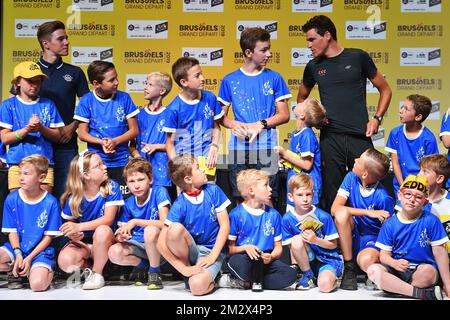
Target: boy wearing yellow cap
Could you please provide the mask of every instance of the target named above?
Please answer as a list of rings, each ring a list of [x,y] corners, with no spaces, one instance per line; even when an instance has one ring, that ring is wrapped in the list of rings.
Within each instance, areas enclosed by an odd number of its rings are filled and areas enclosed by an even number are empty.
[[[17,64],[14,70],[14,77],[12,81],[13,88],[11,90],[14,96],[2,102],[0,106],[0,119],[1,139],[4,145],[9,145],[9,149],[6,156],[6,161],[9,166],[8,181],[9,190],[20,188],[19,179],[19,170],[18,165],[23,158],[35,154],[39,154],[45,156],[50,162],[50,166],[53,167],[53,152],[51,142],[57,142],[60,137],[60,133],[59,128],[65,126],[54,104],[51,100],[44,98],[40,98],[38,95],[43,79],[47,77],[36,63],[27,61]],[[52,191],[53,183],[53,168],[49,168],[47,177],[41,187],[50,192]]]
[[[404,180],[397,194],[402,206],[402,210],[389,219],[382,226],[375,245],[381,249],[380,256],[380,264],[374,264],[369,267],[367,272],[370,279],[382,290],[424,300],[442,300],[443,298],[440,287],[436,285],[440,276],[442,281],[445,294],[450,297],[450,284],[449,261],[445,245],[449,240],[439,218],[422,208],[427,203],[429,194],[429,184],[426,177],[410,175]]]

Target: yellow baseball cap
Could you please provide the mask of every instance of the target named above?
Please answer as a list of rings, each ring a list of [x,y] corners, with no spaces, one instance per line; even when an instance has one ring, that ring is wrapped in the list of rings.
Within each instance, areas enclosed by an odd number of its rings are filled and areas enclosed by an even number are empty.
[[[24,61],[26,62],[22,62],[15,66],[14,71],[14,78],[15,80],[19,76],[23,78],[28,79],[32,78],[36,76],[43,76],[44,78],[48,78],[41,70],[41,69],[37,63],[30,61]]]
[[[414,189],[419,191],[423,193],[428,197],[429,195],[429,183],[426,177],[422,176],[408,175],[400,187],[400,191],[402,189]]]

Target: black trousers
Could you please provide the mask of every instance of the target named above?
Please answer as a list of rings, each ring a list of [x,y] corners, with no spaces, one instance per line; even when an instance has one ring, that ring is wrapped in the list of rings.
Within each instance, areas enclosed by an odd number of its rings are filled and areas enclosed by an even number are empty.
[[[364,136],[360,136],[328,132],[323,129],[320,134],[321,161],[322,179],[322,195],[319,206],[327,212],[329,212],[338,190],[345,176],[353,167],[355,159],[359,157],[367,148],[374,148],[371,139]]]
[[[254,261],[245,253],[241,254],[235,254],[228,258],[228,267],[232,275],[245,281],[250,282],[257,282],[261,283],[264,289],[277,290],[288,287],[296,281],[296,271],[288,265],[280,260],[275,260],[266,265],[261,261]]]

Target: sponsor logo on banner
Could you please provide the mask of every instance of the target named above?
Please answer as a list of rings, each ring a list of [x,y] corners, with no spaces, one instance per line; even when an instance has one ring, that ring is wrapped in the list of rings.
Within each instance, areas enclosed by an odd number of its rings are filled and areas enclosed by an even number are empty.
[[[154,64],[171,63],[171,53],[167,51],[163,51],[153,50],[147,49],[149,50],[133,51],[124,51],[124,63],[126,64],[133,63],[140,64],[144,63],[149,64]]]
[[[220,85],[222,80],[218,78],[208,78],[210,79],[205,79],[204,88],[206,90],[214,92],[218,92]]]
[[[125,9],[133,10],[168,10],[172,8],[172,4],[173,0],[123,0]]]
[[[427,117],[427,121],[428,119],[433,120],[439,120],[440,118],[440,101],[432,101],[432,107],[429,116]],[[404,101],[400,101],[399,104],[399,111],[400,111],[404,103]]]
[[[288,28],[288,36],[291,37],[305,37],[305,33],[302,30],[302,25],[289,25]]]
[[[293,78],[287,78],[286,81],[286,83],[290,92],[294,92],[298,91],[300,84],[301,86],[302,81],[301,79]],[[314,91],[314,88],[313,89]]]
[[[113,48],[109,47],[72,47],[71,56],[72,58],[71,63],[78,66],[87,65],[96,60],[102,60],[110,62],[113,62]]]
[[[37,34],[37,31],[40,25],[48,21],[52,21],[55,19],[15,19],[15,38],[36,38]]]
[[[291,51],[291,66],[306,66],[307,63],[314,58],[310,49],[306,48],[292,48]]]
[[[71,24],[67,25],[67,32],[69,36],[115,36],[116,26],[113,24],[104,24],[93,22],[89,23],[81,24]]]
[[[400,66],[440,66],[441,48],[400,48]]]
[[[442,9],[441,0],[401,0],[401,12],[441,12]]]
[[[168,39],[168,20],[127,20],[127,39]]]
[[[26,0],[14,0],[13,3],[13,8],[17,8],[19,9],[24,8],[31,9],[43,9],[56,8],[60,8],[61,6],[61,0],[32,0],[34,1]]]
[[[333,12],[333,0],[293,0],[292,3],[292,12]]]
[[[277,39],[277,35],[278,23],[277,21],[237,21],[237,34],[236,38],[239,39],[242,31],[247,28],[257,27],[262,28],[269,32],[271,37],[271,40]]]
[[[397,90],[412,91],[438,90],[442,90],[442,79],[438,78],[428,78],[419,77],[415,78],[397,78],[396,83]]]
[[[180,24],[178,30],[179,28],[179,36],[182,37],[225,37],[225,25],[213,24],[201,23],[199,24]]]
[[[147,74],[126,74],[126,91],[127,93],[140,92],[144,92],[144,89],[146,84],[147,78]]]
[[[389,4],[390,0],[345,0],[343,1],[342,1],[344,6],[344,10],[352,10],[363,11],[367,10],[370,6],[377,6],[381,9],[389,10]]]
[[[272,56],[268,62],[268,64],[280,64],[281,62],[281,54],[282,53],[278,52],[271,51],[272,55]],[[244,55],[241,51],[238,51],[234,52],[234,63],[237,64],[241,64],[245,63]]]
[[[78,7],[80,11],[113,11],[114,7],[114,0],[72,0],[72,5],[76,6]]]
[[[365,50],[369,55],[372,59],[373,61],[376,65],[381,64],[388,64],[389,62],[389,52],[385,51],[377,51]]]
[[[183,12],[224,12],[224,0],[183,0]]]
[[[386,132],[385,128],[379,127],[378,132],[371,137],[374,147],[384,147],[385,145],[385,138]]]
[[[257,11],[266,10],[280,10],[281,6],[281,0],[234,0],[234,9],[237,10],[259,10]]]
[[[200,48],[182,48],[182,57],[191,57],[195,58],[199,61],[201,66],[223,66],[223,48]]]
[[[386,39],[386,31],[387,23],[382,21],[378,22],[373,25],[368,24],[367,21],[346,21],[346,39],[364,39],[368,40],[377,39]]]
[[[38,61],[42,53],[40,48],[34,48],[36,49],[28,50],[13,50],[11,55],[12,59],[11,61],[14,63],[19,63],[25,61]]]
[[[443,37],[443,25],[418,23],[418,24],[397,25],[397,33],[398,37],[428,37],[432,38],[437,37]]]

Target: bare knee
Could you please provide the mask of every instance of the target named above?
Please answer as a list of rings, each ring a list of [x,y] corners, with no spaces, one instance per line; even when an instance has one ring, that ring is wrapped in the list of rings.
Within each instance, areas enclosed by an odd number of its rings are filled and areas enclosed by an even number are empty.
[[[366,272],[370,265],[374,264],[379,263],[379,256],[378,251],[377,253],[371,252],[366,252],[368,253],[363,253],[359,255],[358,254],[357,260],[358,264],[363,271]],[[376,251],[377,250],[374,250],[372,251]]]
[[[160,229],[158,227],[154,226],[147,226],[144,230],[144,239],[145,243],[156,243],[158,239],[160,233]]]
[[[297,235],[292,238],[291,245],[292,250],[296,251],[301,250],[305,247],[305,244],[303,240],[300,235]]]
[[[367,274],[370,280],[375,283],[379,285],[381,281],[380,281],[382,272],[383,273],[386,272],[386,271],[382,265],[378,264],[371,264],[367,269]]]
[[[189,280],[189,284],[191,291],[192,295],[199,296],[204,295],[209,293],[213,287],[206,277],[205,277],[201,275],[194,275],[196,276],[192,276]],[[209,279],[209,274],[208,277]]]
[[[337,225],[347,224],[351,217],[350,213],[349,213],[347,208],[343,207],[341,207],[334,212],[334,216],[335,222]]]
[[[429,265],[420,265],[413,276],[413,280],[412,284],[417,286],[420,287],[427,287],[433,284],[436,280],[436,270],[433,266]]]
[[[96,244],[107,243],[108,243],[112,242],[113,234],[112,230],[109,226],[105,225],[101,225],[96,228],[94,233],[93,236],[93,240]]]
[[[178,223],[173,223],[168,227],[167,236],[167,240],[170,241],[179,241],[183,236],[186,229],[185,228],[182,224]]]
[[[328,277],[320,277],[318,280],[318,285],[319,291],[324,293],[328,293],[334,290],[335,288],[336,279],[334,279],[330,277],[326,276]]]
[[[124,255],[124,253],[123,246],[120,244],[115,244],[111,246],[108,251],[108,256],[111,262],[120,265],[120,263]]]
[[[37,275],[34,275],[29,279],[30,287],[32,291],[37,292],[46,291],[48,288],[50,284],[49,279],[49,275],[47,274],[41,274]]]

